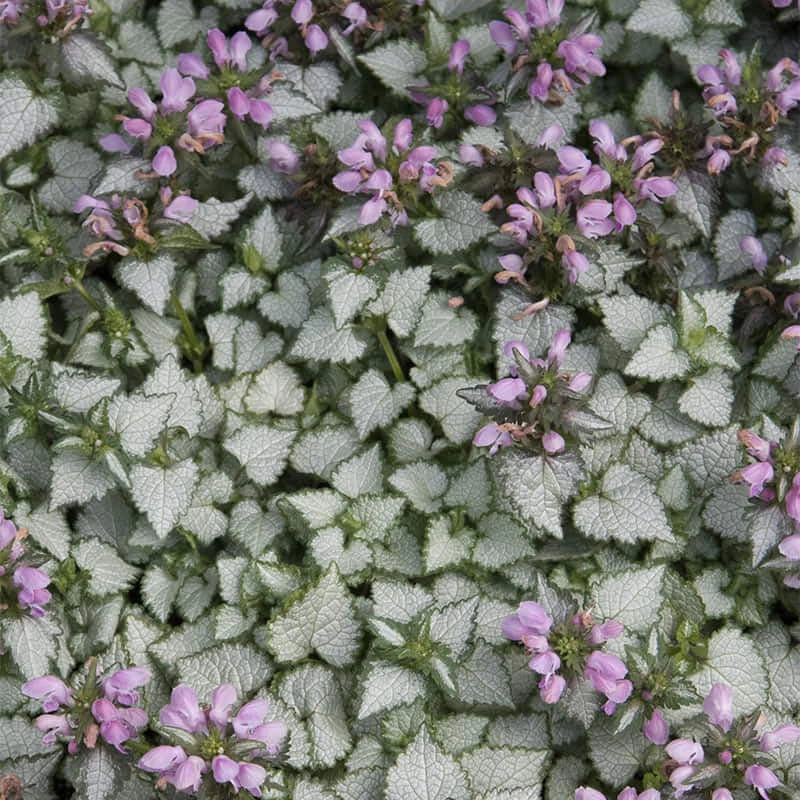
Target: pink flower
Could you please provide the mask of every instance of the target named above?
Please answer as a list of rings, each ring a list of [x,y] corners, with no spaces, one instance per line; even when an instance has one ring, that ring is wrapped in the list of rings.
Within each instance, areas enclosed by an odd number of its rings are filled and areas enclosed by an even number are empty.
[[[163,215],[164,218],[174,220],[185,224],[189,223],[198,205],[198,201],[186,195],[178,195],[175,199],[164,208]]]
[[[234,687],[228,684],[222,684],[215,689],[212,695],[212,700],[210,708],[208,712],[208,719],[216,726],[219,731],[224,731],[231,718],[232,708],[237,699],[236,691]]]
[[[568,282],[575,283],[580,275],[587,271],[590,266],[588,259],[578,251],[572,250],[568,250],[562,254],[562,266],[568,273]]]
[[[497,114],[491,107],[484,104],[478,104],[465,108],[464,113],[464,117],[469,121],[479,126],[491,126],[496,120]]]
[[[355,30],[360,29],[366,26],[368,22],[368,17],[366,9],[357,2],[350,2],[341,13],[351,23],[342,31],[342,35],[347,36]]]
[[[575,790],[574,800],[606,800],[605,795],[595,789],[586,787],[580,787]]]
[[[208,768],[206,763],[202,758],[192,755],[179,764],[169,782],[180,792],[196,792],[199,788],[202,781],[202,775]]]
[[[21,691],[25,696],[37,699],[43,699],[42,707],[45,712],[50,713],[62,706],[73,706],[73,691],[59,678],[52,675],[47,675],[28,681],[22,685]]]
[[[490,447],[489,454],[493,455],[497,452],[499,448],[513,445],[514,441],[510,433],[502,429],[495,423],[490,423],[478,430],[473,438],[472,442],[475,446],[482,447]]]
[[[596,165],[592,165],[586,174],[578,184],[581,194],[588,195],[604,191],[610,187],[611,183],[611,178],[609,173]]]
[[[261,793],[260,788],[266,779],[267,774],[265,769],[259,765],[247,762],[240,762],[238,766],[238,770],[236,779],[240,787],[247,790],[255,797],[261,797]]]
[[[643,728],[643,733],[646,738],[657,745],[663,745],[667,742],[669,733],[669,726],[660,711],[656,708],[649,719],[645,721]]]
[[[552,674],[544,677],[538,684],[542,701],[548,704],[553,704],[558,702],[566,686],[566,680],[560,675],[556,674]]]
[[[791,743],[800,739],[800,727],[792,724],[785,724],[771,731],[764,733],[760,738],[760,749],[764,752],[768,752],[781,746],[786,743]],[[798,542],[798,555],[800,558],[800,542]],[[800,539],[800,533],[795,535]]]
[[[138,762],[138,767],[143,770],[150,772],[157,772],[161,774],[166,774],[173,773],[176,768],[187,759],[187,755],[181,746],[159,746],[150,750],[141,757]]]
[[[560,368],[563,362],[566,350],[571,342],[571,332],[567,329],[560,329],[555,335],[547,354],[547,365],[554,365]]]
[[[554,431],[549,431],[542,436],[542,444],[545,451],[550,455],[555,455],[564,451],[565,449],[565,441],[561,435]]]
[[[161,709],[159,719],[162,725],[174,727],[193,733],[200,732],[207,733],[206,717],[199,705],[197,696],[191,687],[181,684],[173,689],[171,695],[171,703]]]
[[[172,175],[177,169],[177,162],[173,151],[171,147],[165,145],[160,147],[152,161],[153,170],[159,175],[166,177]]]
[[[305,44],[308,50],[311,52],[312,58],[319,52],[327,47],[329,42],[328,37],[319,25],[313,24],[306,27],[305,38]]]
[[[727,685],[720,683],[716,683],[712,687],[704,701],[703,706],[703,710],[713,724],[720,728],[727,733],[730,729],[733,719],[732,689]]]
[[[746,785],[753,786],[763,800],[770,800],[766,790],[781,785],[780,781],[775,773],[763,766],[759,765],[751,765],[745,770],[744,781]]]
[[[719,174],[726,170],[730,166],[732,159],[730,153],[726,150],[722,148],[715,148],[707,161],[707,171],[711,174]]]
[[[781,334],[781,338],[786,339],[797,339],[797,349],[800,350],[800,325],[793,325],[786,328]]]
[[[800,533],[796,533],[784,538],[778,545],[779,552],[789,561],[796,561],[800,560]]]
[[[395,128],[393,139],[393,149],[395,153],[399,154],[403,153],[409,149],[413,140],[413,127],[410,119],[405,118],[399,121]]]
[[[637,212],[633,206],[621,192],[617,192],[614,196],[613,209],[614,216],[617,223],[617,230],[620,231],[624,227],[632,225],[637,220]]]
[[[650,199],[657,203],[661,203],[664,198],[671,196],[677,193],[677,185],[667,178],[657,177],[652,178],[640,179],[634,180],[633,184],[641,199]]]
[[[470,145],[461,145],[459,149],[459,158],[465,165],[480,167],[484,165],[484,159],[482,153],[477,147]]]
[[[141,696],[134,690],[138,687],[143,686],[151,679],[152,675],[149,669],[141,667],[133,667],[117,671],[104,681],[103,688],[106,699],[124,706],[131,706],[139,702]]]
[[[666,751],[669,756],[681,765],[686,765],[691,766],[704,762],[704,752],[701,744],[693,740],[685,739],[675,739],[665,746]]]
[[[162,113],[182,112],[187,108],[189,99],[194,95],[196,88],[193,80],[189,77],[182,77],[176,68],[168,68],[162,75],[160,79],[160,86],[163,96],[160,106]]]
[[[198,141],[202,147],[210,147],[222,142],[225,125],[227,121],[224,112],[224,105],[216,100],[203,100],[195,105],[193,109],[187,114],[187,124],[188,130],[192,137]]]
[[[529,83],[528,90],[531,99],[547,100],[549,94],[549,90],[553,80],[553,70],[551,65],[546,62],[540,62],[537,68],[536,78]]]
[[[212,761],[212,770],[215,781],[220,784],[231,783],[234,791],[238,792],[240,786],[237,779],[239,768],[237,763],[227,756],[223,755],[216,755]]]
[[[553,620],[541,605],[533,601],[524,601],[519,604],[518,613],[504,619],[502,625],[503,634],[508,638],[513,640],[522,641],[524,636],[531,634],[538,635],[546,635],[550,630]]]
[[[210,75],[210,71],[203,61],[196,54],[190,53],[183,53],[178,56],[177,63],[177,69],[183,74],[203,80],[207,79]]]
[[[460,76],[463,72],[466,60],[471,48],[470,41],[463,39],[459,39],[451,46],[448,63],[448,69],[455,72]]]
[[[764,484],[770,482],[774,476],[774,470],[772,464],[768,462],[756,462],[745,467],[737,473],[738,477],[749,485],[749,497],[759,497],[764,490]]]
[[[565,134],[564,130],[559,124],[555,124],[546,127],[541,133],[538,138],[536,144],[539,147],[543,147],[548,148],[555,144],[563,138]]]
[[[429,124],[433,127],[437,129],[441,127],[444,119],[444,115],[447,111],[449,107],[448,103],[444,98],[435,97],[428,105],[426,111],[426,117]]]
[[[581,234],[589,238],[596,238],[607,235],[615,230],[615,223],[607,217],[613,212],[612,204],[604,200],[591,200],[579,208],[577,212],[577,226]]]
[[[247,703],[241,707],[232,721],[233,728],[237,736],[242,739],[251,739],[253,732],[261,726],[268,712],[269,708],[267,702],[261,699],[257,699]]]
[[[509,378],[502,379],[487,386],[487,391],[489,395],[502,404],[514,408],[520,408],[518,400],[527,394],[527,388],[525,383],[521,378]]]
[[[250,110],[250,100],[244,92],[238,87],[234,86],[228,90],[227,95],[228,106],[236,118],[240,120],[244,119],[248,114]]]
[[[13,584],[19,588],[18,599],[19,606],[23,609],[28,609],[32,616],[40,618],[45,615],[44,605],[50,601],[52,595],[45,588],[50,582],[50,577],[42,571],[32,567],[17,567],[12,578]]]

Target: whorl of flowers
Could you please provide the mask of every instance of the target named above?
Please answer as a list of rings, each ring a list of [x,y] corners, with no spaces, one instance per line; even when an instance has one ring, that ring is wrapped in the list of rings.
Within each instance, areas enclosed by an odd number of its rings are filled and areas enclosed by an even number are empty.
[[[333,36],[350,37],[354,43],[360,43],[366,38],[370,39],[391,30],[393,22],[411,22],[411,10],[423,4],[424,0],[411,0],[389,4],[375,1],[322,3],[316,6],[309,0],[264,0],[262,7],[249,14],[245,21],[245,27],[262,39],[262,45],[267,48],[271,59],[294,57],[295,53],[290,45],[290,39],[300,38],[312,60],[327,48]],[[285,6],[291,6],[287,13]]]
[[[42,700],[42,708],[45,713],[37,717],[33,724],[45,734],[43,742],[50,745],[58,740],[67,741],[69,754],[75,754],[81,742],[89,749],[96,747],[98,736],[123,754],[127,752],[123,744],[129,740],[137,738],[139,731],[148,724],[148,714],[134,705],[141,699],[137,689],[150,681],[151,673],[147,668],[133,667],[117,671],[105,679],[97,680],[96,661],[92,658],[85,683],[78,689],[73,689],[57,676],[47,675],[26,682],[21,688],[22,693],[31,698]]]
[[[162,75],[159,82],[162,94],[161,100],[157,105],[143,88],[135,88],[128,91],[128,98],[138,113],[137,117],[118,116],[127,135],[143,143],[144,152],[151,159],[152,177],[169,177],[178,170],[178,156],[181,151],[200,154],[225,141],[224,133],[227,120],[222,102],[212,99],[194,100],[197,89],[192,77],[183,77],[176,68],[168,68]],[[100,141],[102,148],[114,152],[130,152],[134,145],[119,134],[111,134]]]
[[[11,520],[5,518],[2,510],[0,510],[0,614],[25,614],[40,618],[45,615],[44,607],[52,597],[46,587],[50,584],[50,577],[43,571],[25,564],[24,559],[25,550],[20,542],[27,534],[27,530],[17,528]]]
[[[133,247],[140,243],[150,246],[157,245],[149,226],[154,224],[162,227],[176,223],[188,224],[199,203],[187,194],[174,195],[169,187],[162,187],[157,205],[153,208],[153,215],[146,204],[137,198],[124,199],[115,194],[107,201],[86,195],[80,196],[73,207],[74,213],[90,212],[82,224],[97,241],[84,247],[84,255],[90,257],[99,252],[114,252],[122,256],[128,255]]]
[[[675,797],[679,798],[691,790],[713,790],[712,800],[733,800],[732,791],[748,786],[755,788],[762,799],[768,800],[767,790],[780,785],[779,777],[766,765],[773,764],[773,758],[768,753],[784,744],[793,742],[800,738],[800,727],[788,723],[770,731],[762,731],[766,720],[759,712],[735,719],[733,711],[733,693],[729,686],[718,683],[713,685],[702,706],[707,718],[706,734],[701,743],[692,739],[674,739],[667,744],[665,749],[670,759],[665,767],[671,770],[669,780],[673,787]]]
[[[654,789],[648,789],[638,793],[636,789],[629,787],[625,787],[617,796],[617,800],[661,800],[661,793]],[[607,800],[606,795],[596,789],[584,787],[579,787],[575,792],[574,800]]]
[[[429,85],[411,87],[411,98],[425,106],[427,123],[433,128],[441,129],[448,115],[462,125],[462,119],[479,126],[494,125],[497,115],[492,106],[498,100],[495,94],[479,84],[480,79],[470,70],[464,71],[471,48],[470,41],[460,38],[451,46],[444,79]]]
[[[394,129],[391,149],[380,129],[371,120],[363,120],[358,123],[361,132],[351,146],[338,152],[338,161],[350,168],[337,174],[333,179],[334,187],[347,194],[366,193],[372,195],[361,208],[359,219],[361,224],[368,225],[378,221],[385,214],[389,215],[392,227],[408,224],[408,208],[417,207],[421,195],[432,194],[436,188],[448,185],[452,177],[452,165],[446,161],[434,162],[436,151],[433,146],[413,146],[413,130],[411,119],[402,119]]]
[[[484,426],[474,435],[473,444],[480,447],[489,447],[492,455],[500,448],[517,444],[534,449],[540,449],[550,456],[556,456],[567,448],[565,439],[554,427],[571,428],[574,424],[573,409],[585,400],[584,393],[591,382],[591,376],[583,371],[573,374],[560,371],[567,348],[571,341],[570,331],[565,329],[557,332],[545,358],[531,358],[528,348],[521,341],[506,342],[502,353],[513,361],[509,366],[509,376],[490,384],[458,393],[466,400],[497,420]]]
[[[663,145],[661,138],[644,139],[640,136],[631,136],[618,143],[608,124],[601,120],[593,120],[588,127],[599,163],[593,163],[582,150],[570,145],[559,147],[556,152],[560,171],[554,176],[542,171],[534,173],[532,187],[523,187],[517,190],[518,203],[510,204],[506,210],[511,219],[500,228],[527,249],[522,255],[512,253],[498,258],[503,269],[494,277],[500,284],[513,280],[527,286],[525,273],[533,262],[540,271],[548,264],[559,264],[566,272],[570,283],[576,282],[579,275],[589,269],[589,262],[576,243],[608,236],[634,224],[637,218],[637,206],[648,200],[658,203],[678,192],[675,183],[667,177],[651,175],[655,168],[653,158]],[[633,154],[627,153],[630,146],[634,147]]]
[[[287,735],[287,728],[281,721],[266,721],[269,708],[266,701],[258,699],[245,703],[234,714],[233,710],[237,703],[236,689],[224,683],[213,691],[210,706],[201,706],[193,689],[185,684],[173,688],[170,703],[160,710],[159,720],[180,744],[158,746],[149,750],[138,761],[139,769],[159,775],[155,785],[162,789],[167,783],[180,792],[197,792],[209,770],[216,784],[231,786],[235,792],[245,788],[253,797],[261,797],[261,790],[268,776],[265,765],[280,752],[281,743]]]
[[[268,93],[274,76],[263,76],[259,70],[249,72],[245,58],[252,47],[252,42],[248,34],[242,31],[237,32],[229,40],[220,29],[211,29],[207,35],[207,43],[216,67],[214,73],[199,56],[193,53],[184,53],[178,56],[177,69],[181,74],[201,80],[204,95],[225,99],[229,112],[240,121],[248,117],[263,128],[267,128],[273,119],[273,108],[261,96]]]
[[[532,601],[525,601],[519,604],[518,613],[503,619],[502,632],[509,639],[522,642],[530,657],[529,668],[543,677],[538,684],[542,700],[550,705],[559,701],[569,680],[581,676],[590,681],[596,690],[608,698],[602,707],[607,715],[613,714],[618,704],[625,702],[631,694],[633,687],[631,681],[626,679],[627,667],[618,657],[601,651],[601,646],[607,640],[621,635],[624,626],[612,619],[598,625],[588,613],[577,614],[556,624],[540,604]]]
[[[757,158],[767,165],[786,164],[787,156],[781,149],[772,145],[772,133],[783,118],[800,103],[800,66],[788,57],[781,58],[768,72],[763,73],[759,52],[755,49],[742,67],[731,50],[723,49],[719,52],[721,63],[719,67],[707,64],[701,65],[696,74],[699,81],[704,85],[703,98],[716,119],[725,130],[724,134],[707,136],[703,150],[697,155],[707,159],[708,173],[721,173],[730,166],[733,156],[741,154],[747,162]]]
[[[94,13],[90,6],[88,0],[42,0],[36,3],[30,3],[26,0],[0,0],[0,24],[9,27],[16,27],[24,15],[30,19],[30,24],[42,30],[51,35],[63,38],[83,24],[84,19]]]
[[[734,473],[730,481],[747,484],[750,498],[754,498],[763,503],[779,503],[793,523],[796,531],[800,525],[800,424],[796,421],[789,436],[780,443],[766,440],[749,430],[738,431],[739,439],[755,461]],[[786,562],[774,565],[791,572],[783,580],[784,584],[792,588],[800,588],[800,565],[795,566],[795,562],[800,561],[800,532],[796,532],[780,541],[778,548]]]
[[[603,44],[602,38],[594,34],[572,35],[561,19],[565,0],[527,0],[525,13],[521,13],[515,9],[506,9],[503,14],[508,22],[495,20],[490,23],[490,32],[494,41],[510,59],[512,71],[520,76],[516,79],[526,83],[531,102],[559,102],[562,94],[573,91],[576,80],[587,85],[593,78],[605,75],[606,69],[597,52]]]

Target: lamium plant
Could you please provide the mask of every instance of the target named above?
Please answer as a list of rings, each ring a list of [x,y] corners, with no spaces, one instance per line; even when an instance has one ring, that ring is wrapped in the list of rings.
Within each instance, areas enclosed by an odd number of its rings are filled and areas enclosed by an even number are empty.
[[[214,800],[794,800],[800,796],[800,73],[799,4],[785,0],[360,0],[0,0],[0,743],[0,800],[133,800],[186,797]]]

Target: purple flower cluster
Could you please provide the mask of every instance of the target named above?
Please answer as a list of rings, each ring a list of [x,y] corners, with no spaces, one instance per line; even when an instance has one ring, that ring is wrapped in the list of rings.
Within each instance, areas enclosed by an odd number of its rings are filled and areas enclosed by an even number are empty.
[[[45,614],[44,606],[51,600],[51,593],[46,589],[50,582],[50,576],[35,567],[25,566],[21,560],[25,552],[20,540],[28,533],[25,529],[18,530],[12,521],[6,518],[0,509],[0,609],[13,609],[13,612],[26,613],[33,617],[42,618]]]
[[[539,603],[524,600],[519,606],[518,613],[503,619],[502,632],[509,639],[522,642],[531,658],[529,668],[543,677],[538,684],[542,700],[549,705],[558,702],[567,684],[567,680],[581,675],[592,683],[595,689],[605,695],[607,699],[602,708],[607,715],[613,714],[618,704],[625,702],[630,696],[634,685],[626,679],[627,667],[619,658],[599,649],[604,642],[621,635],[624,627],[613,619],[597,625],[588,613],[578,614],[554,627],[554,621]],[[566,677],[558,672],[563,669]]]
[[[758,713],[734,722],[732,691],[728,685],[718,683],[712,687],[702,706],[709,724],[709,736],[705,739],[706,747],[692,739],[674,739],[665,748],[670,760],[666,766],[671,769],[669,778],[674,790],[674,797],[679,798],[693,789],[713,789],[712,800],[733,800],[731,788],[736,789],[744,785],[753,787],[764,800],[768,800],[767,790],[781,785],[777,775],[762,762],[770,762],[765,754],[783,745],[800,739],[800,727],[792,724],[783,725],[773,730],[760,733],[765,718]]]
[[[654,789],[649,789],[645,790],[640,793],[635,789],[631,787],[626,787],[617,795],[617,800],[661,800],[661,793]],[[606,796],[599,791],[592,788],[580,787],[575,792],[574,800],[607,800]]]
[[[433,163],[437,150],[432,146],[412,147],[413,131],[411,119],[403,119],[395,125],[391,150],[381,130],[371,120],[363,120],[358,123],[361,132],[351,146],[338,152],[338,158],[348,169],[337,174],[333,179],[334,187],[347,194],[366,193],[372,195],[361,208],[359,219],[361,224],[368,225],[378,221],[385,213],[389,215],[392,227],[408,224],[407,204],[416,202],[418,191],[430,194],[438,187],[446,186],[452,178],[452,166],[447,162]]]
[[[117,671],[98,685],[95,676],[95,664],[93,660],[87,681],[79,691],[74,691],[58,677],[51,675],[43,676],[26,682],[21,688],[22,693],[31,698],[42,700],[43,714],[36,718],[34,725],[44,733],[43,742],[51,745],[59,737],[68,740],[68,753],[75,754],[81,741],[90,749],[95,747],[98,736],[123,754],[127,752],[122,745],[128,740],[137,738],[139,731],[148,724],[148,714],[142,709],[134,706],[141,697],[136,690],[150,681],[151,673],[147,668],[134,667]]]
[[[776,127],[780,118],[784,117],[800,103],[800,66],[790,58],[783,58],[764,75],[751,68],[749,61],[744,70],[730,50],[724,49],[719,52],[721,63],[719,67],[707,64],[701,65],[697,71],[697,78],[704,86],[702,97],[720,124],[726,129],[726,134],[706,136],[705,146],[698,156],[707,159],[707,171],[713,174],[721,173],[730,166],[733,157],[742,153],[747,162],[759,156],[764,164],[772,166],[786,162],[786,154],[779,148],[770,146],[770,134]]]
[[[517,190],[518,203],[510,204],[506,210],[512,219],[501,227],[527,249],[525,260],[516,253],[499,258],[503,269],[494,278],[503,284],[512,279],[524,285],[527,266],[533,260],[559,261],[572,283],[589,268],[589,261],[576,247],[574,237],[578,235],[586,239],[601,238],[633,225],[637,218],[636,205],[648,200],[658,203],[677,192],[677,187],[668,177],[651,175],[655,167],[653,159],[664,143],[660,138],[644,139],[637,135],[617,142],[608,124],[601,120],[593,120],[588,127],[599,163],[595,163],[579,148],[567,145],[558,148],[559,173],[555,176],[539,171],[533,175],[533,187],[523,187]],[[627,149],[631,144],[635,148],[631,156]]]
[[[554,456],[564,451],[566,444],[562,435],[549,427],[542,435],[536,431],[542,421],[541,414],[547,405],[559,400],[562,394],[572,397],[584,391],[592,381],[588,373],[580,372],[573,375],[560,372],[566,350],[571,341],[571,332],[563,328],[555,334],[554,339],[545,359],[531,358],[528,348],[520,341],[511,341],[506,343],[503,351],[505,356],[513,360],[509,367],[509,376],[486,386],[486,392],[498,406],[525,418],[520,421],[495,422],[486,425],[477,431],[473,439],[473,445],[480,447],[489,447],[491,456],[500,448],[510,446],[518,442],[532,442],[538,439],[546,455]],[[525,374],[521,375],[520,368],[524,368]]]
[[[338,35],[351,38],[354,43],[359,43],[372,36],[383,33],[393,27],[388,18],[405,17],[403,5],[408,6],[408,11],[423,4],[424,0],[406,0],[389,4],[374,1],[368,2],[351,2],[321,3],[319,9],[309,0],[264,0],[262,7],[249,14],[245,21],[245,27],[263,39],[262,44],[267,49],[272,60],[282,57],[290,59],[297,55],[291,49],[288,37],[293,39],[298,35],[312,59],[327,48],[332,37]],[[282,9],[290,7],[288,13]]]
[[[268,92],[272,78],[267,76],[253,85],[253,79],[248,75],[246,57],[252,46],[252,42],[248,34],[242,31],[237,32],[229,40],[220,29],[213,29],[207,32],[207,43],[220,74],[212,83],[220,96],[225,96],[229,111],[240,121],[248,117],[254,122],[266,129],[271,122],[274,114],[272,107],[259,96]],[[178,56],[177,70],[184,75],[208,82],[212,75],[211,71],[202,59],[193,53],[184,53]]]
[[[83,225],[98,241],[84,247],[84,255],[89,258],[99,252],[114,252],[122,256],[128,255],[133,244],[140,241],[153,245],[156,241],[149,231],[148,227],[150,212],[143,202],[137,198],[123,200],[120,196],[115,194],[111,198],[109,202],[83,194],[73,206],[74,213],[81,213],[89,209],[90,213],[84,221]],[[188,224],[199,202],[186,194],[174,195],[170,187],[163,187],[159,192],[159,200],[161,207],[160,217],[155,220]]]
[[[197,792],[205,775],[210,770],[215,782],[222,785],[230,784],[235,792],[245,788],[253,797],[261,797],[261,788],[267,777],[266,768],[252,761],[276,756],[288,732],[285,725],[278,721],[265,721],[269,708],[266,701],[258,699],[246,703],[233,713],[237,700],[236,689],[224,683],[213,691],[210,706],[201,707],[194,689],[184,684],[173,688],[170,703],[160,710],[159,719],[161,725],[183,731],[191,737],[181,736],[182,746],[157,746],[143,755],[138,762],[139,769],[158,774],[157,788],[170,784],[179,792]]]
[[[196,86],[192,77],[183,77],[176,68],[166,69],[159,80],[163,98],[157,106],[143,88],[129,89],[128,98],[140,116],[136,117],[118,116],[127,135],[146,144],[147,150],[152,153],[152,177],[169,177],[177,171],[178,165],[176,149],[203,154],[208,148],[224,143],[224,131],[227,119],[224,113],[224,103],[214,99],[205,99],[192,102],[196,92]],[[119,134],[111,134],[100,139],[101,146],[109,152],[130,152],[134,145]]]
[[[0,25],[13,27],[17,25],[23,13],[30,12],[35,16],[36,25],[40,28],[48,28],[51,32],[63,37],[82,25],[84,18],[94,13],[89,4],[88,0],[45,0],[39,4],[39,8],[35,10],[27,5],[27,0],[0,0]]]
[[[739,430],[738,437],[755,461],[733,474],[730,480],[747,484],[749,488],[749,496],[765,503],[780,502],[789,518],[793,521],[796,532],[784,538],[778,545],[779,552],[787,560],[790,570],[794,562],[800,561],[800,465],[797,461],[797,449],[794,435],[782,443],[766,440],[749,430]],[[800,588],[800,568],[798,571],[785,577],[783,583],[792,588]]]
[[[512,60],[512,69],[517,72],[523,69],[529,74],[528,91],[531,100],[560,102],[560,93],[572,92],[576,84],[569,76],[587,85],[593,78],[605,75],[606,69],[597,52],[603,44],[602,38],[594,34],[571,35],[561,21],[565,0],[527,0],[525,14],[513,9],[507,9],[502,13],[509,22],[492,21],[489,26],[492,39]]]
[[[265,38],[264,46],[269,46],[271,59],[289,56],[289,47],[286,37],[273,35],[270,30],[279,17],[278,3],[286,0],[265,0],[261,9],[251,13],[245,20],[245,27],[260,37]],[[312,58],[329,45],[329,37],[320,25],[311,22],[315,15],[315,8],[310,0],[295,0],[290,13],[291,20],[296,26]],[[347,35],[355,29],[366,25],[366,11],[357,3],[349,3],[341,13],[350,24],[346,29]]]
[[[445,84],[432,86],[412,86],[411,96],[413,100],[425,106],[427,123],[436,130],[442,127],[447,113],[456,111],[467,121],[479,126],[488,126],[494,124],[498,115],[491,106],[497,101],[496,95],[481,86],[473,90],[463,72],[472,46],[468,40],[461,39],[452,44],[447,64],[448,78]]]

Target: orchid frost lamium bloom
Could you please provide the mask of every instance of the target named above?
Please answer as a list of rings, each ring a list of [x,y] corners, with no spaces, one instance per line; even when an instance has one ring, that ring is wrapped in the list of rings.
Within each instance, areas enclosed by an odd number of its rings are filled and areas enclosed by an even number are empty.
[[[591,376],[585,372],[565,373],[561,369],[571,338],[570,332],[565,329],[557,332],[545,359],[531,358],[527,348],[523,343],[514,341],[506,343],[503,353],[506,357],[513,360],[509,367],[510,376],[483,387],[461,393],[466,400],[497,419],[481,428],[473,437],[473,444],[480,447],[489,447],[492,455],[500,448],[518,444],[528,448],[540,447],[547,455],[556,456],[567,448],[565,439],[553,426],[557,425],[573,431],[593,415],[583,410],[579,418],[575,411],[585,403],[585,391],[591,383]],[[599,418],[592,418],[602,426],[606,423]]]
[[[255,797],[262,797],[262,789],[268,779],[270,763],[280,751],[288,730],[281,721],[265,721],[269,708],[266,701],[258,699],[245,703],[233,714],[237,699],[235,687],[223,684],[213,691],[210,706],[201,707],[193,689],[185,684],[173,689],[170,704],[160,709],[159,720],[167,735],[173,734],[179,745],[163,745],[151,749],[138,760],[139,769],[159,775],[155,786],[173,785],[179,792],[193,793],[199,789],[207,772],[212,774],[206,778],[221,786],[230,786],[237,794],[242,788]]]
[[[554,704],[560,699],[569,681],[581,676],[590,681],[595,689],[607,698],[602,710],[609,715],[613,714],[618,704],[623,703],[629,698],[633,688],[631,682],[626,679],[627,667],[619,658],[600,649],[603,643],[622,634],[624,628],[613,619],[597,625],[589,613],[581,613],[555,624],[540,604],[532,601],[525,601],[520,604],[517,614],[506,618],[502,625],[504,635],[510,639],[521,642],[530,656],[529,668],[542,676],[539,684],[540,696],[545,703]]]
[[[669,779],[674,789],[675,797],[682,797],[693,790],[711,792],[713,800],[730,800],[740,787],[749,786],[756,790],[761,798],[769,800],[768,790],[781,786],[781,780],[768,765],[775,766],[774,758],[770,753],[785,744],[796,742],[800,737],[800,727],[792,724],[782,725],[770,731],[763,731],[765,720],[760,711],[735,720],[732,690],[728,685],[718,683],[713,685],[703,703],[703,710],[707,718],[707,734],[702,743],[688,739],[674,739],[667,744],[665,749],[671,760],[666,764],[671,770]]]
[[[12,521],[6,518],[0,509],[0,614],[28,614],[34,617],[43,617],[45,613],[45,606],[51,599],[51,594],[46,588],[50,583],[50,577],[40,569],[26,565],[24,558],[25,552],[22,541],[27,534],[25,529],[18,530]]]
[[[77,753],[81,742],[90,750],[98,745],[98,737],[121,753],[126,755],[128,740],[137,739],[140,731],[148,724],[148,714],[136,705],[140,700],[138,689],[150,681],[151,673],[147,668],[133,667],[116,671],[104,679],[98,677],[96,660],[91,659],[87,677],[81,688],[73,689],[55,675],[42,676],[26,682],[22,687],[22,693],[29,697],[42,700],[42,708],[46,713],[37,717],[34,724],[41,731],[46,732],[42,742],[49,744],[59,741],[67,741],[69,754]]]

